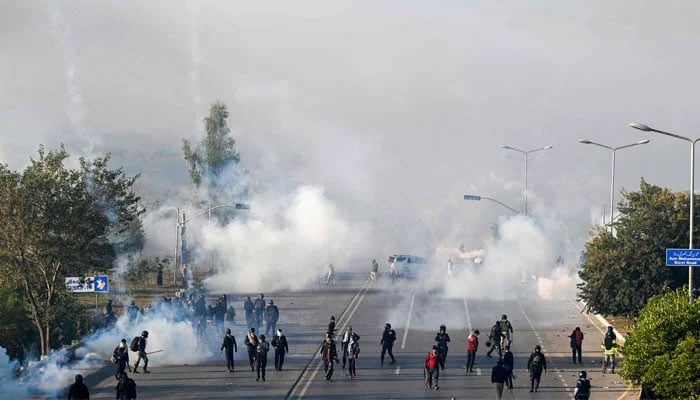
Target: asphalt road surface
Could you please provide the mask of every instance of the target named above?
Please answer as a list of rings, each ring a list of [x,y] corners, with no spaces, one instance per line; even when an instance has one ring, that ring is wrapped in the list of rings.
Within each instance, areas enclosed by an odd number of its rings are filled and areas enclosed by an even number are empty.
[[[593,317],[581,313],[574,301],[544,301],[530,294],[527,286],[509,300],[444,299],[438,294],[413,291],[401,282],[393,284],[385,278],[374,282],[361,275],[342,275],[335,286],[322,285],[305,292],[266,294],[266,299],[273,299],[280,309],[279,328],[283,329],[289,341],[290,351],[283,371],[275,371],[273,350],[268,357],[267,380],[258,382],[255,373],[250,371],[243,342],[245,327],[240,324],[243,312],[239,312],[239,325],[231,326],[239,344],[234,374],[226,370],[225,361],[218,351],[221,341],[212,330],[209,347],[216,355],[205,363],[194,365],[159,366],[156,353],[151,357],[150,374],[129,375],[137,382],[139,399],[330,399],[494,399],[495,394],[489,378],[496,358],[487,358],[485,344],[490,327],[503,314],[507,314],[515,330],[512,349],[515,356],[515,388],[504,392],[503,399],[571,399],[581,365],[572,363],[568,336],[575,326],[580,326],[585,335],[583,348],[584,368],[592,380],[592,399],[636,399],[636,391],[624,384],[616,374],[601,374],[601,344],[604,326]],[[318,352],[330,315],[336,316],[339,337],[349,323],[360,336],[361,352],[357,363],[358,379],[352,379],[337,364],[332,381],[327,381]],[[445,324],[451,339],[445,370],[440,373],[440,391],[430,391],[425,388],[422,368],[424,357],[434,343],[434,337],[440,324]],[[539,392],[529,393],[529,380],[525,368],[529,355],[537,344],[541,345],[548,361],[548,372],[542,376]],[[393,351],[397,361],[393,366],[387,358],[382,366],[379,359],[381,333],[386,322],[390,322],[398,335]],[[114,399],[116,382],[111,375],[112,365],[104,368],[91,391],[93,399]],[[464,368],[466,357],[466,338],[471,327],[481,331],[479,348],[474,373],[467,375]],[[234,302],[237,311],[241,309],[242,296]]]

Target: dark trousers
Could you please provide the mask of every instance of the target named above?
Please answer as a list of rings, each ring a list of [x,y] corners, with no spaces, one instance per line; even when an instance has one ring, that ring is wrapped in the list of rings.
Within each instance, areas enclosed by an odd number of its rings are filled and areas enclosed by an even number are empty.
[[[252,326],[253,328],[253,313],[251,312],[246,312],[246,321],[247,327],[249,330]]]
[[[530,372],[531,390],[533,389],[536,391],[538,389],[540,382],[542,371],[541,369],[537,370],[531,370]]]
[[[356,360],[355,358],[351,356],[348,361],[348,366],[349,372],[351,377],[356,377]]]
[[[472,372],[475,361],[476,355],[476,350],[468,350],[467,353],[467,358],[466,371],[468,372]]]
[[[233,349],[229,350],[226,350],[226,354],[227,368],[229,371],[233,371],[234,369],[234,360]]]
[[[284,363],[285,356],[285,352],[283,351],[275,351],[275,369],[279,371],[281,371]]]
[[[512,370],[513,372],[513,368],[509,366],[505,366],[504,364],[504,367],[506,370],[508,374],[507,379],[506,377],[505,383],[508,388],[512,388],[513,386],[513,378],[512,380],[513,375]]]
[[[343,343],[341,344],[342,348],[342,369],[345,369],[348,356],[349,352],[348,351],[349,343]]]
[[[269,337],[270,337],[270,330],[274,336],[274,333],[275,335],[277,323],[276,321],[274,322],[267,322],[266,329],[266,336]]]
[[[429,388],[433,388],[433,383],[436,388],[438,387],[439,375],[439,367],[434,367],[436,368],[430,368],[426,369],[426,384]]]
[[[578,356],[578,360],[579,364],[582,364],[582,345],[578,344],[579,345],[574,345],[574,347],[572,347],[572,359],[575,364]]]
[[[330,363],[328,360],[323,360],[325,361],[326,373],[326,380],[331,380],[334,370],[334,361],[330,359]]]
[[[448,352],[448,348],[446,347],[442,348],[439,348],[440,360],[440,368],[444,370],[446,360]]]
[[[500,359],[501,357],[502,359],[502,351],[500,343],[500,341],[496,340],[492,340],[492,345],[490,349],[488,350],[487,355],[488,356],[490,357],[492,352],[495,350],[497,350]]]
[[[259,355],[256,359],[256,364],[257,378],[260,379],[265,380],[265,370],[267,362],[267,357],[262,355]]]
[[[382,363],[384,362],[385,354],[388,353],[393,363],[395,360],[392,350],[393,348],[393,343],[386,343],[382,345],[381,358],[380,358]]]
[[[249,358],[249,362],[252,372],[254,369],[254,365],[256,352],[255,350],[251,351],[249,349],[248,354]]]

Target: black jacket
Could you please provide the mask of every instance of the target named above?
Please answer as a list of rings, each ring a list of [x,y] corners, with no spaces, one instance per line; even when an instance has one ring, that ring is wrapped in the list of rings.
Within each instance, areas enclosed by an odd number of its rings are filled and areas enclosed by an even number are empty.
[[[382,338],[380,344],[385,345],[391,345],[396,339],[396,334],[394,330],[392,329],[385,329],[382,335]]]
[[[498,365],[498,364],[492,368],[491,381],[493,383],[504,383],[510,375],[508,371],[502,366],[504,365]]]
[[[275,336],[271,344],[277,353],[285,353],[289,352],[287,338],[283,335],[281,336]]]
[[[438,333],[435,338],[435,340],[437,343],[438,348],[440,348],[444,349],[448,348],[447,343],[450,342],[450,338],[448,334],[446,333]]]
[[[227,334],[224,338],[222,343],[221,350],[226,349],[227,352],[237,351],[237,344],[234,336],[232,335]]]
[[[67,396],[67,400],[89,400],[90,398],[89,391],[87,387],[84,383],[80,382],[76,382],[70,386]]]

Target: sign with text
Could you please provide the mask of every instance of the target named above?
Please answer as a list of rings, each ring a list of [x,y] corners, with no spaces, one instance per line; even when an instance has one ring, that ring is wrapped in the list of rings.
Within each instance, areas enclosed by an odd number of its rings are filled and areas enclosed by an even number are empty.
[[[87,277],[69,277],[65,278],[65,283],[66,291],[76,293],[108,293],[109,289],[109,282],[107,276],[91,276]]]
[[[700,266],[700,249],[666,249],[666,266]]]

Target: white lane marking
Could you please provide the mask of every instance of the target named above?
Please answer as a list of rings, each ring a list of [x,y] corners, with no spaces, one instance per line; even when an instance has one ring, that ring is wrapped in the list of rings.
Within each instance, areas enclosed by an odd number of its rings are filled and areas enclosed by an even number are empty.
[[[402,342],[401,349],[405,349],[406,345],[407,337],[409,330],[410,326],[410,322],[413,308],[415,299],[415,293],[413,293],[411,299],[406,325]]]
[[[397,367],[395,373],[395,375],[399,375],[400,373],[400,371],[401,367]]]
[[[469,309],[468,304],[466,298],[463,298],[465,309],[467,321],[467,326],[469,331],[471,332],[472,328],[472,323]]]
[[[482,375],[482,371],[481,368],[477,368],[477,376],[478,376]]]
[[[363,288],[361,287],[359,294],[364,290],[364,292],[358,299],[357,294],[354,300],[356,299],[358,300],[354,303],[354,307],[352,306],[353,302],[351,301],[351,306],[345,312],[350,311],[350,313],[346,319],[344,312],[341,316],[343,323],[340,329],[340,332],[343,332],[362,301],[366,295],[370,287],[374,281],[368,281],[370,282],[367,286]],[[297,398],[301,399],[306,393],[311,384],[320,370],[320,368],[324,361],[320,360],[316,367]],[[316,356],[320,357],[317,353]]]

